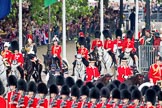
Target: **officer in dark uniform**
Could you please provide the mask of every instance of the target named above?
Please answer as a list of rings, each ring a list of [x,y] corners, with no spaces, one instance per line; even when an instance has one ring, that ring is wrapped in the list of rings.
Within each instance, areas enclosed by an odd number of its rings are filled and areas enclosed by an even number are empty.
[[[7,108],[6,101],[4,97],[3,96],[3,95],[5,91],[5,89],[2,82],[0,80],[0,108]]]

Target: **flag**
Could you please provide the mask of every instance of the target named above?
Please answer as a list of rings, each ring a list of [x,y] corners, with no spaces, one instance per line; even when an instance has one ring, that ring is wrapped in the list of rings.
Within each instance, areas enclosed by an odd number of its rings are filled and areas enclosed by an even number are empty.
[[[0,19],[2,19],[7,16],[10,12],[11,6],[11,0],[0,0]]]
[[[44,6],[47,7],[52,4],[57,2],[57,0],[44,0]]]

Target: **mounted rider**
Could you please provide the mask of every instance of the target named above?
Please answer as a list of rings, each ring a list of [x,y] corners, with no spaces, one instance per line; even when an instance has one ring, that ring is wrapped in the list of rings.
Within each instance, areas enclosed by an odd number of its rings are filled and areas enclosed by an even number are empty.
[[[61,63],[62,65],[61,60],[62,60],[61,56],[62,48],[60,44],[59,46],[59,40],[57,36],[56,36],[52,39],[53,43],[53,44],[51,48],[51,53],[54,59],[56,58],[60,59],[58,60],[59,62],[60,67],[59,65],[60,69],[61,69]]]
[[[116,66],[116,60],[115,55],[113,51],[114,47],[114,42],[113,41],[110,33],[109,30],[105,30],[104,29],[103,34],[106,40],[104,42],[104,48],[109,54],[112,58],[112,59]]]
[[[77,50],[81,47],[81,43],[84,42],[85,44],[86,49],[87,48],[87,44],[86,39],[83,32],[81,32],[83,31],[79,32],[79,37],[76,43],[76,51],[79,51]]]
[[[17,69],[20,73],[22,79],[24,79],[24,74],[23,67],[24,61],[23,54],[19,52],[19,46],[17,41],[13,41],[11,44],[12,48],[12,50],[14,53],[12,55],[11,59],[11,63],[15,61],[16,62],[17,62],[16,66],[17,64]],[[12,64],[11,65],[12,67]]]
[[[96,31],[95,34],[95,38],[96,39],[92,40],[91,50],[93,51],[95,47],[103,47],[103,44],[101,40],[100,39],[100,35],[101,35],[100,31]]]
[[[6,66],[9,67],[10,67],[11,62],[12,52],[9,50],[10,44],[9,42],[5,42],[4,47],[4,49],[1,53],[2,58],[3,56],[3,60]]]

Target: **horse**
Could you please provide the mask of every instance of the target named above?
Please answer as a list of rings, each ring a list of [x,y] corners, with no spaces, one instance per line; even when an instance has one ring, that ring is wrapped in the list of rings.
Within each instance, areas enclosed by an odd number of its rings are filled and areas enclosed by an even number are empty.
[[[117,73],[113,71],[113,64],[114,66],[112,58],[108,53],[103,47],[98,47],[98,51],[99,59],[101,62],[101,69],[100,74],[103,75],[104,75],[106,70],[106,73],[109,72],[109,74],[113,76],[114,75]]]
[[[11,69],[10,74],[13,75],[18,79],[20,78],[20,76],[19,72],[17,68],[18,67],[18,63],[17,60],[13,60],[11,64]]]
[[[42,63],[41,65],[37,59],[35,62],[32,62],[28,56],[26,54],[24,57],[24,63],[23,68],[24,66],[24,71],[26,71],[26,80],[29,81],[30,81],[31,75],[34,79],[36,83],[37,81],[37,83],[42,81],[41,77],[42,67],[43,69]]]
[[[120,57],[120,52],[118,47],[115,43],[113,50],[113,52],[114,52],[117,63],[118,67],[120,64],[120,60],[119,55]]]
[[[1,59],[3,59],[1,55],[0,58],[0,79],[2,82],[5,88],[5,93],[4,94],[8,93],[7,92],[7,86],[8,82],[7,81],[7,77],[6,72],[7,68],[4,64],[3,60]]]
[[[144,84],[144,75],[140,74],[137,74],[132,76],[123,82],[125,83],[125,84],[129,86],[130,85],[137,85],[138,86],[142,84],[143,82]]]

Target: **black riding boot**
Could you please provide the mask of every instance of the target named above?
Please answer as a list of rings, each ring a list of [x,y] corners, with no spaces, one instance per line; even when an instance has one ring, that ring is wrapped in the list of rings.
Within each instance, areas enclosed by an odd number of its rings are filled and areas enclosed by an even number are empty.
[[[24,73],[23,69],[19,66],[17,68],[20,73],[21,77],[21,79],[24,79]]]
[[[76,60],[72,63],[73,65],[72,77],[73,75],[74,77],[74,73],[75,69],[74,71],[76,64]]]

